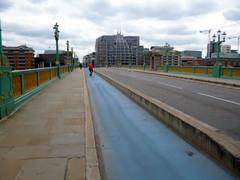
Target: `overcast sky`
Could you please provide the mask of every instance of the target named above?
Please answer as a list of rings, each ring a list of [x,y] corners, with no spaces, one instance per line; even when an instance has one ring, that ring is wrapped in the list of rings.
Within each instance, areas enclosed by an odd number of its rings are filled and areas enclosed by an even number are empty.
[[[70,40],[70,46],[74,48],[80,59],[86,54],[94,51],[96,38],[102,35],[111,35],[121,31],[123,35],[136,35],[140,36],[140,43],[146,47],[150,47],[156,45],[163,45],[167,42],[179,50],[201,50],[205,56],[206,50],[206,46],[208,39],[208,35],[199,33],[199,30],[212,29],[212,34],[219,29],[226,31],[228,36],[240,35],[240,0],[57,0],[0,0],[0,17],[2,21],[3,37],[3,43],[7,46],[16,46],[24,44],[34,48],[37,53],[41,53],[46,49],[55,49],[55,41],[53,35],[53,25],[58,21],[60,33],[60,49],[66,49],[66,41]],[[230,44],[233,49],[237,49],[237,39],[227,40],[226,44]]]

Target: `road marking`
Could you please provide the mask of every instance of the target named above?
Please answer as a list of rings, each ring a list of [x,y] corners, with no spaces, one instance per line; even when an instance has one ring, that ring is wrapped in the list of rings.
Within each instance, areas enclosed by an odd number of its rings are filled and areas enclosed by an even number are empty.
[[[219,100],[223,101],[237,105],[240,105],[240,103],[229,100],[217,97],[210,95],[202,93],[197,93],[197,94],[209,97]]]
[[[167,86],[178,89],[184,89],[181,87],[175,86],[170,84],[161,82],[156,82],[159,84]]]
[[[166,83],[162,82],[158,82],[147,78],[140,78],[147,81],[154,82],[158,84],[164,85],[170,87],[178,89],[182,89],[184,88],[180,87]]]

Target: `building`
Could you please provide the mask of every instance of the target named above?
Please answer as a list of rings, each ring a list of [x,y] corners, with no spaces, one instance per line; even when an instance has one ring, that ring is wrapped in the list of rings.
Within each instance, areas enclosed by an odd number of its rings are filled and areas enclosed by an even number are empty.
[[[124,36],[120,33],[115,34],[117,35],[105,35],[98,38],[97,37],[95,46],[96,54],[96,64],[100,66],[115,65],[135,65],[142,64],[143,62],[143,46],[139,46],[139,36]]]
[[[34,54],[34,50],[32,48],[28,47],[25,45],[19,45],[21,46],[11,47],[3,46],[3,51],[5,56],[6,56],[10,66],[11,66],[12,70],[17,70],[30,69],[35,68]]]
[[[45,50],[43,54],[39,54],[37,58],[36,59],[36,66],[39,67],[48,67],[55,66],[56,64],[56,50]],[[72,62],[72,52],[70,51],[68,52],[63,50],[59,50],[59,57],[60,65],[64,65],[71,64]]]
[[[198,63],[202,61],[198,61],[202,59],[202,53],[201,51],[185,50],[181,52],[181,66],[185,66],[198,65],[202,65],[200,64]]]
[[[150,65],[152,69],[156,69],[158,65],[159,66],[162,66],[168,63],[168,65],[177,66],[181,65],[181,52],[176,50],[174,50],[174,47],[166,46],[153,46],[149,49],[151,49],[150,61]]]
[[[143,53],[143,58],[144,58],[143,62],[145,62],[145,65],[150,65],[150,52],[149,48],[144,48]]]
[[[202,57],[202,52],[201,51],[189,50],[185,50],[181,52],[181,56],[182,58],[188,56],[186,57],[191,57],[197,59],[201,59]]]
[[[231,53],[231,45],[221,45],[221,51],[219,52],[226,53]]]
[[[97,53],[93,52],[91,53],[90,53],[84,56],[83,59],[83,66],[87,67],[89,63],[90,64],[94,64],[92,65],[96,66],[96,54]]]

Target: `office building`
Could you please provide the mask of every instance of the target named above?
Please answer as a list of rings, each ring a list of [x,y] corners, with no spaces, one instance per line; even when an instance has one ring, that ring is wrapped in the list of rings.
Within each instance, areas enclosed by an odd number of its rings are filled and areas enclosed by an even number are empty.
[[[117,35],[105,35],[98,38],[97,37],[95,46],[96,54],[96,64],[100,66],[115,65],[135,65],[142,64],[143,62],[143,46],[139,46],[139,36],[124,36],[120,33],[115,34]]]

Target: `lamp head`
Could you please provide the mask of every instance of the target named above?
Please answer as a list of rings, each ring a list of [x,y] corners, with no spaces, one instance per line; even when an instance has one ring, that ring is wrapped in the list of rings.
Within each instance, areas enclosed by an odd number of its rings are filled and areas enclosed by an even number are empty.
[[[213,38],[213,42],[215,42],[216,38],[216,37],[215,33],[212,37]]]
[[[223,35],[223,42],[225,42],[226,34],[226,32],[223,32],[222,37]]]

